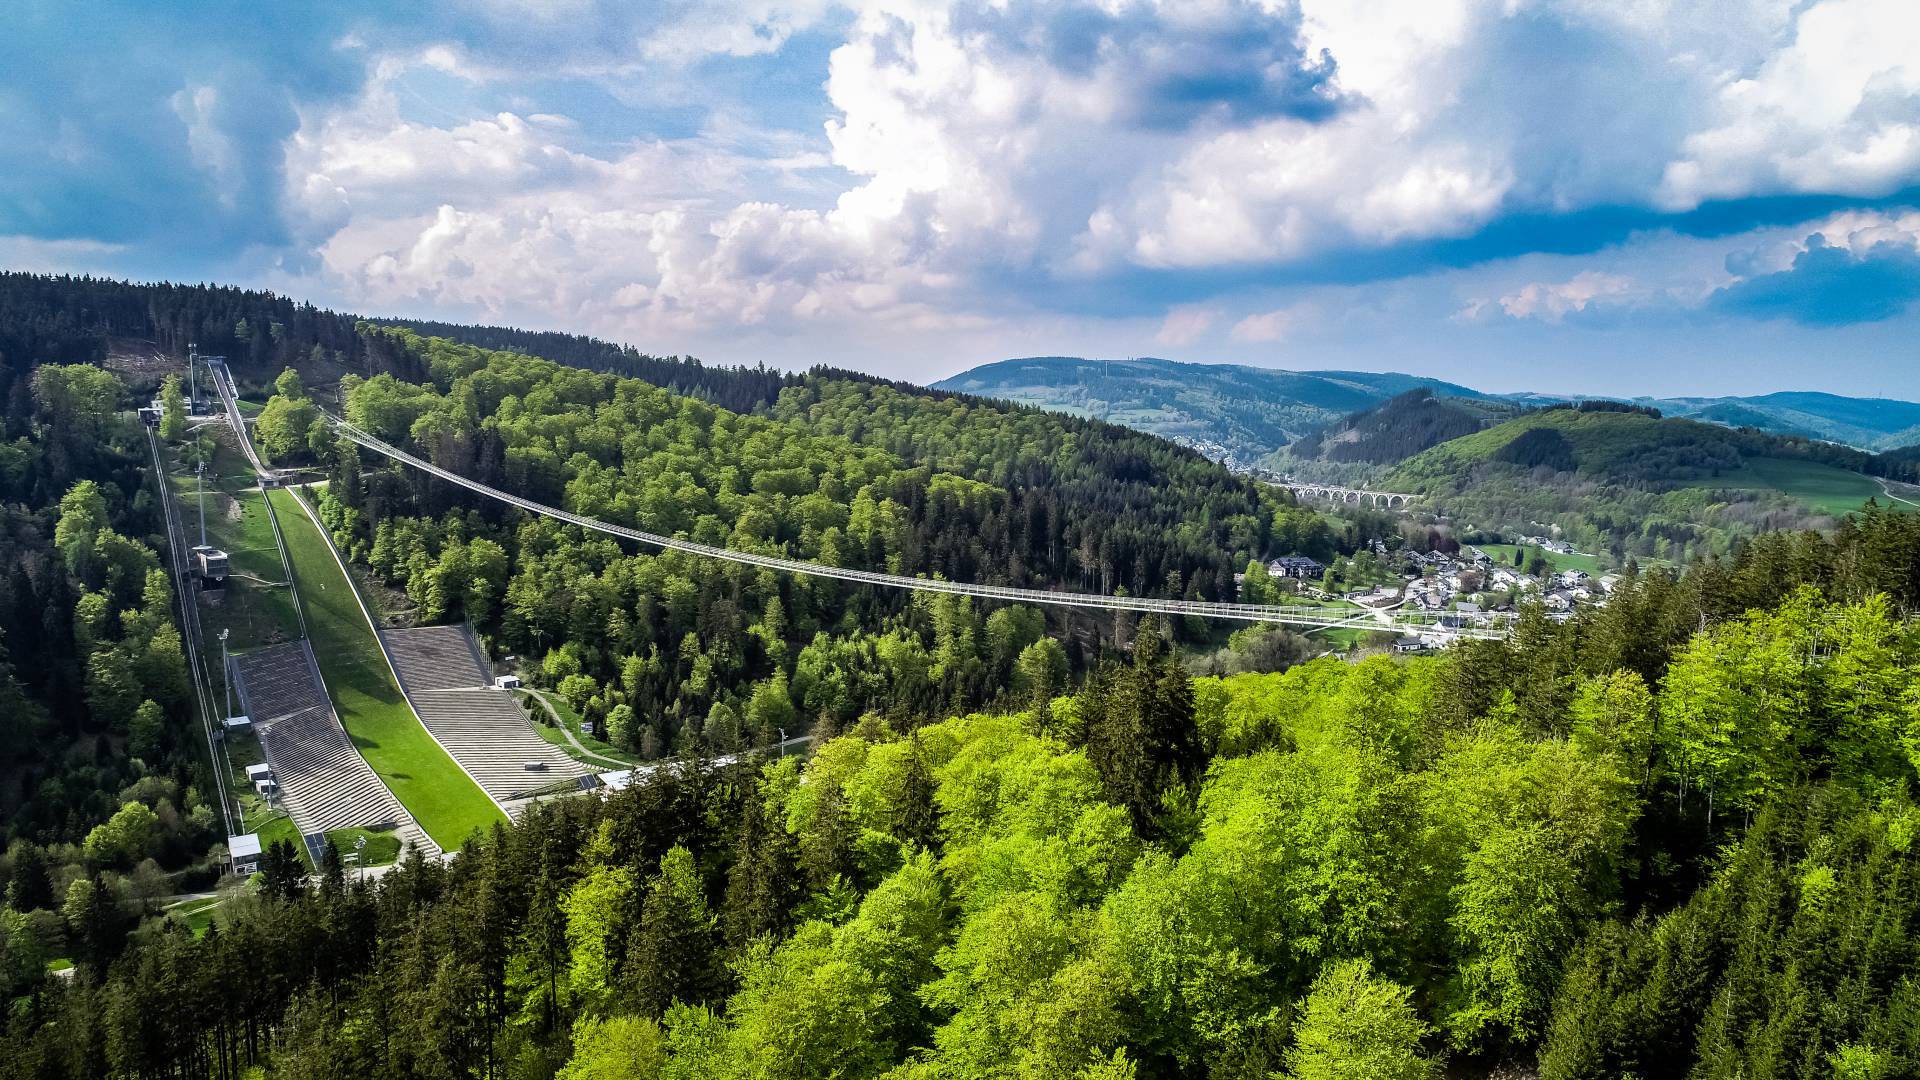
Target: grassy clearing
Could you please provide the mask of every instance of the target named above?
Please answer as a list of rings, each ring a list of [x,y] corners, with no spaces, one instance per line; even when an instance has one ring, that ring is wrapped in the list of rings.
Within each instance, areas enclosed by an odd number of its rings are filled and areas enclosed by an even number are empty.
[[[330,831],[327,835],[337,850],[345,857],[359,850],[360,857],[357,862],[346,860],[349,868],[390,864],[398,859],[401,849],[401,842],[391,830],[375,830],[360,828],[347,828]],[[363,837],[367,842],[363,850],[357,846]]]
[[[1306,634],[1308,640],[1322,643],[1325,647],[1338,651],[1349,651],[1360,643],[1368,634],[1368,630],[1356,627],[1343,627],[1311,631]]]
[[[302,864],[310,870],[314,869],[298,829],[286,813],[276,811],[275,816],[266,818],[253,828],[260,838],[263,853],[277,842],[284,840],[292,844],[299,855]]]
[[[582,720],[565,699],[553,694],[546,694],[543,699],[549,702],[567,729],[573,733],[582,745],[595,754],[632,764],[641,763],[638,757],[618,749],[587,732]],[[551,718],[532,692],[526,692],[524,703],[533,721],[532,728],[543,739],[582,763],[607,768],[607,763],[579,753],[558,728],[547,722]]]
[[[213,923],[216,912],[222,901],[216,898],[202,900],[186,901],[167,908],[165,914],[185,925],[196,938],[204,936],[208,929]]]
[[[1529,545],[1503,544],[1476,544],[1475,546],[1494,558],[1496,565],[1514,569],[1514,552],[1524,549],[1529,551],[1540,550],[1554,572],[1578,570],[1597,575],[1602,571],[1599,557],[1591,554],[1563,554],[1545,551]]]
[[[1871,477],[1815,462],[1788,459],[1752,458],[1739,470],[1693,486],[1717,489],[1781,491],[1818,512],[1835,515],[1844,515],[1858,510],[1868,498],[1878,497],[1886,501],[1879,483]]]
[[[281,489],[270,493],[288,548],[313,647],[337,713],[366,760],[430,836],[445,849],[457,848],[474,830],[484,831],[505,818],[501,811],[425,730],[400,693],[354,592],[317,527],[297,503],[293,491]]]

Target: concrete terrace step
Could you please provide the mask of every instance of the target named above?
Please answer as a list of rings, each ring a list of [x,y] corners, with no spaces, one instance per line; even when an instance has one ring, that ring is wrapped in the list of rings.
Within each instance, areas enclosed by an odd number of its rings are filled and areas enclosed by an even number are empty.
[[[535,734],[521,705],[508,692],[491,689],[490,666],[464,626],[445,626],[382,631],[382,638],[414,710],[428,730],[497,802],[509,805],[527,792],[592,771]]]
[[[491,686],[491,667],[463,625],[381,630],[382,639],[409,693],[449,689],[484,687]]]
[[[359,753],[332,708],[307,643],[300,641],[255,650],[232,657],[234,682],[247,713],[254,718],[255,728],[279,789],[279,800],[303,835],[341,828],[399,826],[418,835],[424,849],[430,842]]]

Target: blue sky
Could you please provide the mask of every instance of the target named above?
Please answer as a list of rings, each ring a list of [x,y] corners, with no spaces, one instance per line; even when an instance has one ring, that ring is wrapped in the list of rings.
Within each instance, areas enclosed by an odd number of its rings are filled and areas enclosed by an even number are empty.
[[[926,382],[1007,355],[1067,354],[1413,371],[1496,390],[1673,394],[1811,389],[1920,398],[1920,6],[1909,0],[1571,0],[1313,0],[946,4],[747,0],[700,4],[541,0],[289,4],[24,1],[0,18],[0,266],[254,284],[347,310],[567,329],[722,362],[837,363]]]

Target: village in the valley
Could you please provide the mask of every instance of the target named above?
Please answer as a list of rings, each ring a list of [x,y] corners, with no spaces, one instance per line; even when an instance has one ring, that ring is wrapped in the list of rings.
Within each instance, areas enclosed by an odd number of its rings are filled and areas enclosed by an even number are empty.
[[[1439,628],[1460,627],[1537,600],[1551,616],[1566,616],[1582,605],[1602,605],[1621,577],[1617,572],[1596,573],[1576,567],[1558,569],[1555,562],[1594,561],[1564,541],[1545,536],[1523,536],[1514,543],[1481,545],[1446,543],[1431,550],[1393,549],[1378,539],[1353,556],[1328,562],[1293,554],[1250,565],[1247,573],[1236,575],[1242,601],[1263,602],[1291,596],[1329,603],[1352,604],[1378,611],[1409,610],[1440,614]],[[1395,651],[1422,651],[1438,643],[1438,638],[1408,636],[1394,643]]]

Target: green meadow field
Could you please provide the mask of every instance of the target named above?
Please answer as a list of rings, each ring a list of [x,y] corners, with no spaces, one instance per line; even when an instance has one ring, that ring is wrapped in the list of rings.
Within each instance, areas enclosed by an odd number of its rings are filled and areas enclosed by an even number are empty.
[[[270,492],[288,548],[316,657],[340,719],[370,765],[437,844],[449,850],[459,846],[474,830],[485,831],[506,816],[426,731],[401,694],[351,586],[322,534],[297,502],[296,493],[283,489]]]

